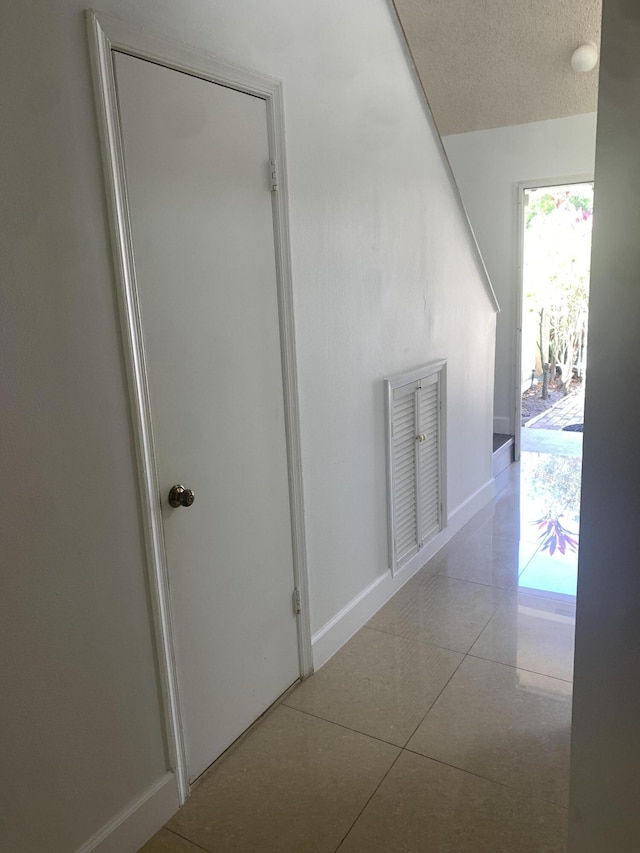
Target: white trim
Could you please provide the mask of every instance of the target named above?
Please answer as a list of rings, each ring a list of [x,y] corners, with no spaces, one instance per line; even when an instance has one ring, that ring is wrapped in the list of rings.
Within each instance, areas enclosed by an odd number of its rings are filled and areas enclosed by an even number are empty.
[[[178,788],[175,774],[168,772],[133,801],[79,848],[75,853],[134,853],[170,819],[179,808]]]
[[[515,369],[514,386],[515,390],[513,431],[514,437],[514,462],[520,461],[521,445],[522,395],[520,390],[522,369],[522,336],[523,314],[523,287],[524,227],[525,219],[524,196],[526,187],[518,183],[517,188],[516,225],[517,229],[517,255],[516,280],[517,284],[515,326]]]
[[[448,526],[445,530],[448,534],[447,541],[454,535],[487,505],[492,502],[495,497],[495,485],[493,477],[472,494],[449,515]]]
[[[346,605],[340,611],[312,636],[312,643],[314,659],[314,669],[318,669],[332,657],[386,602],[410,577],[403,574],[393,579],[389,570],[384,574],[379,576]],[[391,592],[387,587],[395,580],[399,581]]]
[[[153,614],[166,729],[170,747],[170,764],[176,771],[180,802],[185,801],[189,791],[178,691],[162,526],[157,497],[159,493],[152,439],[149,399],[132,250],[122,148],[119,128],[116,92],[111,57],[112,44],[95,13],[89,12],[87,18],[95,94],[98,112],[109,213],[126,363],[129,383],[141,497],[141,505],[149,570]]]
[[[181,805],[190,793],[181,718],[169,596],[168,576],[151,423],[151,411],[135,273],[117,99],[111,51],[116,50],[265,99],[271,159],[277,164],[279,188],[272,195],[279,306],[286,438],[290,496],[293,556],[293,585],[299,590],[302,607],[297,622],[300,675],[304,678],[313,671],[310,630],[298,399],[288,216],[287,185],[282,93],[280,81],[217,60],[106,15],[89,10],[87,20],[115,266],[137,454],[142,509],[166,727],[170,748],[170,766],[175,769]]]
[[[446,359],[436,359],[421,366],[408,371],[397,373],[384,379],[385,383],[388,383],[390,389],[394,389],[408,384],[431,375],[441,370],[446,367]]]
[[[514,473],[515,465],[510,465],[496,475],[494,479],[496,496],[498,495],[509,485],[513,482],[514,478],[518,474]]]
[[[449,515],[447,526],[429,542],[393,576],[389,570],[374,580],[312,636],[314,668],[318,669],[323,665],[389,601],[391,597],[427,563],[469,521],[486,506],[492,502],[496,494],[494,479],[489,480]]]
[[[494,417],[493,424],[493,429],[494,433],[502,434],[507,435],[512,435],[511,428],[512,430],[512,423],[510,418],[506,417]]]
[[[440,509],[439,513],[441,530],[448,524],[446,463],[447,401],[447,359],[436,359],[421,366],[405,372],[397,373],[384,379],[386,423],[387,522],[388,552],[388,563],[393,575],[405,568],[406,564],[398,568],[394,533],[395,529],[394,488],[394,473],[392,444],[393,422],[393,404],[394,390],[410,385],[435,374],[439,374],[438,385],[438,462],[439,468],[438,472]],[[421,559],[420,565],[424,565],[427,542],[422,546],[418,545],[419,550],[408,562]]]
[[[290,498],[294,578],[295,587],[299,590],[301,608],[297,618],[300,677],[304,679],[313,673],[313,661],[311,641],[310,606],[304,506],[300,421],[291,257],[288,193],[288,182],[284,141],[284,109],[281,83],[277,82],[271,97],[267,102],[269,121],[270,146],[277,166],[278,190],[272,194],[278,287],[285,420]]]
[[[440,398],[439,424],[440,436],[439,458],[440,471],[439,475],[441,484],[440,492],[441,510],[441,524],[442,530],[446,529],[450,524],[448,501],[448,464],[447,460],[448,436],[448,370],[446,360],[441,369],[439,388]]]
[[[516,199],[516,215],[515,219],[517,228],[516,243],[517,248],[515,337],[515,376],[513,380],[512,393],[514,393],[514,461],[519,461],[521,452],[522,408],[522,329],[524,302],[523,293],[524,287],[523,274],[525,217],[524,196],[525,190],[594,182],[594,174],[592,172],[562,177],[522,181],[515,183]]]

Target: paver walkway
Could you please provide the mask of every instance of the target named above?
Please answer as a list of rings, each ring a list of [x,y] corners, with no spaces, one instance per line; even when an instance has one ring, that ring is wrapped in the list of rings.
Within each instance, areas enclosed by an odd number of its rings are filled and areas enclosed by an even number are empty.
[[[566,426],[573,424],[581,424],[584,420],[584,389],[578,393],[567,396],[551,408],[534,417],[523,426],[527,428],[561,430]]]

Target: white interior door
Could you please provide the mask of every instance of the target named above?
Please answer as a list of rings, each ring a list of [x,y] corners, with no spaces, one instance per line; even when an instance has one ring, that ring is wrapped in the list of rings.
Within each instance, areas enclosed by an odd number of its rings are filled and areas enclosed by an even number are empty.
[[[294,584],[277,287],[269,164],[266,105],[262,99],[117,52],[114,57],[136,275],[139,294],[168,567],[173,630],[189,777],[192,781],[299,676],[296,622],[291,600]],[[171,508],[167,496],[174,483],[195,490],[195,502],[189,507]]]

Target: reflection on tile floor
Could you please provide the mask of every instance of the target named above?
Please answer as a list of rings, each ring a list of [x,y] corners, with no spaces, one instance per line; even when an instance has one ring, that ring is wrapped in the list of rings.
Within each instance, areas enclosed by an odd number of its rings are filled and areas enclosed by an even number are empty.
[[[521,538],[536,541],[539,547],[535,555],[519,578],[518,585],[520,589],[550,597],[575,598],[577,581],[578,547],[565,543],[564,549],[561,540],[547,542],[544,535],[546,528],[540,524],[543,519],[554,520],[566,533],[570,544],[579,541],[580,486],[581,478],[581,456],[565,456],[536,452],[523,452],[520,465],[520,518]]]
[[[556,456],[534,448],[508,471],[508,480],[492,506],[481,512],[359,632],[320,671],[298,687],[204,777],[185,806],[142,850],[146,853],[253,851],[335,853],[423,853],[565,853],[577,552],[559,545],[558,528],[579,535],[580,455]],[[541,518],[560,523],[558,527],[540,528]]]

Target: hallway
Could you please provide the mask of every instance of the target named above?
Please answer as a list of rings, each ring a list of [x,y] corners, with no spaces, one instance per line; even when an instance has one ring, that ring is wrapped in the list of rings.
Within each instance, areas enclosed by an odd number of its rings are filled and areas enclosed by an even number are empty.
[[[579,522],[580,458],[572,435],[572,456],[523,451],[521,463],[506,471],[494,504],[479,514],[320,671],[291,692],[199,782],[186,806],[141,850],[145,853],[248,851],[370,853],[400,851],[448,853],[563,853],[566,835],[577,553],[572,549]]]

